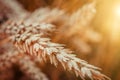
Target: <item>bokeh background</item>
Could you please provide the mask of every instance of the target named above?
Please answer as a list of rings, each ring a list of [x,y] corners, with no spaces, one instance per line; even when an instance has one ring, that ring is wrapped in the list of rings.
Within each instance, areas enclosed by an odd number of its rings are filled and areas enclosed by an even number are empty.
[[[69,28],[63,26],[59,26],[62,24],[56,22],[52,23],[58,25],[57,30],[57,32],[53,33],[51,37],[54,42],[58,42],[64,44],[66,44],[66,47],[70,48],[70,49],[75,51],[75,53],[78,57],[87,61],[91,64],[92,64],[101,68],[102,68],[102,72],[108,76],[113,80],[120,80],[120,0],[17,0],[24,8],[26,10],[31,13],[37,9],[39,8],[48,7],[52,9],[53,8],[58,8],[65,11],[68,15],[72,14],[76,12],[77,14],[77,9],[78,11],[80,7],[81,9],[83,5],[93,2],[94,5],[96,10],[94,16],[90,14],[88,17],[90,16],[94,17],[88,21],[84,25],[78,21],[75,25]],[[60,65],[59,67],[55,69],[53,68],[56,68],[48,63],[39,67],[43,68],[42,69],[47,75],[51,80],[80,80],[79,76],[77,79],[73,74],[63,70],[63,69]],[[89,14],[89,9],[91,9],[89,6],[88,9],[82,13],[80,14]],[[80,20],[84,22],[84,17]],[[9,12],[7,9],[6,13]]]

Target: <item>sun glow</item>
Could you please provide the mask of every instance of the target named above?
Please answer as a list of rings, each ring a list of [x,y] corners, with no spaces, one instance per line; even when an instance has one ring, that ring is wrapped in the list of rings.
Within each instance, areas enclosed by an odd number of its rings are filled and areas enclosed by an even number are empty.
[[[110,17],[111,17],[111,23],[110,21],[111,27],[110,32],[111,30],[111,38],[112,36],[113,40],[117,41],[116,40],[118,41],[120,39],[119,35],[120,37],[120,4],[116,4],[113,8],[113,12]]]
[[[112,6],[110,7],[112,7],[110,11],[109,13],[108,11],[108,16],[105,22],[106,22],[105,25],[107,28],[107,30],[110,32],[108,32],[111,38],[111,40],[115,41],[115,42],[120,40],[120,36],[119,38],[120,34],[120,4],[116,4]]]
[[[120,42],[120,2],[116,2],[112,4],[112,1],[111,3],[107,5],[103,5],[105,6],[101,8],[101,10],[102,14],[100,14],[105,16],[103,18],[102,15],[100,19],[104,20],[103,21],[102,25],[102,29],[105,35],[106,34],[107,34],[111,41],[114,42]]]
[[[120,4],[114,7],[114,12],[117,18],[118,16],[120,19]]]

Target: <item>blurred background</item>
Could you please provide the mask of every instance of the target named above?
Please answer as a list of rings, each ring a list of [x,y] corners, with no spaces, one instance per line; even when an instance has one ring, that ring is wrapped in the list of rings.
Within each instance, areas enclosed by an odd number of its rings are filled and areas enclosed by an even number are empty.
[[[75,51],[75,53],[78,57],[87,61],[91,64],[92,64],[101,68],[103,73],[108,76],[113,80],[120,80],[120,0],[16,0],[18,3],[22,5],[25,10],[31,13],[35,11],[36,9],[41,8],[48,7],[51,9],[57,8],[64,11],[68,16],[71,15],[71,21],[73,20],[76,22],[71,22],[68,24],[73,24],[69,28],[63,18],[59,20],[62,20],[60,21],[52,21],[53,24],[57,25],[57,30],[54,34],[53,32],[51,37],[54,42],[58,42],[64,44],[66,44],[66,47],[70,48],[70,49]],[[43,68],[42,69],[47,75],[51,80],[82,80],[78,77],[77,79],[73,74],[63,70],[60,65],[58,68],[56,68],[48,63],[39,67]],[[2,7],[7,5],[1,5],[0,12],[0,23],[2,23],[3,15],[5,20],[10,17],[6,17],[5,15],[2,14],[7,14],[12,13],[12,11],[9,11],[9,7]],[[0,4],[2,4],[2,0],[0,0],[1,1]],[[56,15],[53,16],[56,17]],[[48,64],[49,66],[49,67],[47,66]],[[90,5],[88,4],[91,3]],[[64,23],[65,25],[62,24]]]

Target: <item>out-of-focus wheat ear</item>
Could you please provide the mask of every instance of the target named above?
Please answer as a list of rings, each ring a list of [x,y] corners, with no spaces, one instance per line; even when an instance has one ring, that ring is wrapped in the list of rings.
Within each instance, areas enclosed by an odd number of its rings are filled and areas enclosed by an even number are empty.
[[[19,60],[18,64],[20,65],[20,69],[28,76],[31,76],[29,77],[33,80],[49,80],[45,74],[39,69],[41,68],[39,68],[35,65],[34,61],[31,60],[30,57],[28,57],[27,55],[25,56],[21,59]]]
[[[81,8],[80,8],[75,12],[72,14],[69,20],[69,22],[71,25],[78,24],[79,22],[79,26],[83,27],[89,24],[92,20],[96,12],[95,4],[96,6],[95,2],[91,2],[93,3],[89,3],[85,5]]]
[[[70,24],[72,26],[74,25],[74,29],[73,31],[73,27],[70,28],[69,31],[70,31],[69,35],[73,35],[73,34],[77,32],[75,31],[81,30],[83,33],[86,29],[87,28],[90,26],[90,23],[95,15],[96,11],[95,7],[95,3],[93,2],[94,3],[89,3],[85,5],[81,8],[80,8],[72,14],[71,15],[69,21],[68,19],[68,24]]]
[[[4,54],[0,56],[0,70],[3,69],[8,69],[12,67],[13,65],[14,64],[19,65],[19,66],[23,73],[24,73],[29,76],[31,76],[29,77],[33,80],[47,80],[49,79],[45,76],[46,75],[39,70],[41,69],[36,66],[35,67],[35,63],[34,60],[31,60],[30,56],[29,56],[25,54],[23,54],[15,50],[11,50],[10,52],[4,53]]]
[[[96,12],[95,5],[94,1],[93,3],[89,3],[85,5],[81,8],[78,9],[78,10],[71,14],[69,21],[68,19],[68,24],[71,24],[69,25],[74,26],[74,27],[71,27],[69,30],[70,33],[67,35],[73,35],[79,30],[81,30],[81,32],[85,32],[86,30],[90,25],[90,23],[94,17]]]
[[[13,63],[16,63],[18,61],[19,53],[20,52],[12,51],[12,50],[9,52],[7,52],[0,56],[0,69],[5,68],[7,69],[8,68],[12,67]],[[17,55],[17,59],[16,57]]]
[[[23,7],[22,5],[17,2],[17,0],[1,0],[4,4],[8,6],[12,11],[12,15],[11,13],[10,18],[15,18],[17,17],[21,18],[25,17],[28,13]]]
[[[32,24],[39,23],[45,23],[43,22],[47,23],[51,23],[62,20],[65,20],[67,16],[66,16],[64,11],[57,8],[49,9],[51,8],[40,8],[38,9],[31,14],[30,17],[26,18],[25,22],[28,23],[34,23]],[[48,13],[49,13],[49,14],[48,15]]]

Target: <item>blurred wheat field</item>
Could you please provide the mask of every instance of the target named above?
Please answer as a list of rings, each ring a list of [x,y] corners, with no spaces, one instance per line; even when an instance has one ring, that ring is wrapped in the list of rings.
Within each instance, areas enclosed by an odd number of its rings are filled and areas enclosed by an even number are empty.
[[[39,14],[37,15],[39,8],[43,10],[46,14],[44,13],[44,19],[38,22],[40,23],[44,22],[51,23],[55,25],[56,25],[56,31],[51,33],[50,38],[51,38],[53,42],[64,44],[69,48],[74,51],[76,51],[74,53],[80,58],[85,60],[89,62],[89,63],[101,68],[103,73],[108,76],[113,80],[120,80],[120,29],[120,21],[119,17],[115,17],[112,13],[112,6],[116,5],[120,5],[115,3],[120,3],[120,0],[69,0],[14,0],[16,1],[26,10],[24,11],[20,10],[22,11],[14,14],[18,15],[23,13],[20,12],[24,12],[26,11],[29,13],[27,14],[35,12],[36,15],[30,15],[31,17],[38,16],[39,16]],[[37,66],[39,66],[44,73],[51,79],[49,80],[83,80],[79,77],[77,77],[72,73],[67,72],[69,71],[64,71],[64,70],[60,64],[56,69],[54,69],[55,67],[49,63],[46,64],[42,63],[38,63]],[[11,17],[13,17],[9,14],[13,14],[12,10],[9,9],[9,7],[4,7],[4,5],[1,5],[0,10],[0,24],[4,23],[6,21]],[[3,33],[0,38],[1,42],[0,43],[1,44],[5,42],[1,39],[4,39]],[[3,48],[7,46],[0,47],[0,53],[3,53]],[[30,80],[32,79],[26,78],[22,78],[18,80]],[[6,74],[13,73],[12,68],[8,73],[4,73],[3,75]],[[4,79],[4,78],[0,80],[10,80],[8,79]],[[49,13],[49,16],[46,17],[47,13]],[[2,4],[2,0],[0,0],[0,4]],[[38,13],[42,14],[42,10]],[[119,26],[115,30],[116,25]],[[37,18],[36,20],[34,19],[35,21],[33,22],[37,22]],[[32,18],[30,22],[32,23]],[[112,21],[113,23],[115,25],[112,25]],[[119,23],[115,23],[113,22],[118,22]],[[0,73],[0,77],[2,76]],[[12,76],[14,75],[10,75],[8,76]],[[57,10],[60,9],[61,11]],[[26,19],[29,17],[25,18]],[[29,18],[28,21],[29,23]],[[68,22],[69,19],[69,24]],[[90,79],[85,79],[88,80]]]

